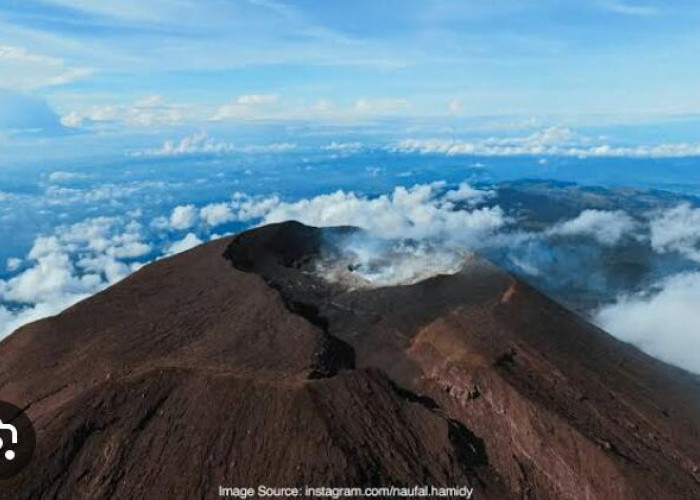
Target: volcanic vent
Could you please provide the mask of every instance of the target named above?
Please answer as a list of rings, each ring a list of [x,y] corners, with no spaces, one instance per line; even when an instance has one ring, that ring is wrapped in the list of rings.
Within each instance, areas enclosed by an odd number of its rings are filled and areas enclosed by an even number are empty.
[[[24,327],[0,343],[0,398],[25,407],[37,430],[36,459],[25,471],[0,485],[2,498],[58,497],[183,498],[216,496],[218,486],[268,486],[470,485],[478,498],[696,498],[700,490],[700,384],[696,377],[663,364],[614,339],[482,259],[467,253],[421,260],[422,247],[414,242],[393,243],[363,255],[356,245],[366,237],[355,228],[320,229],[289,223],[264,227],[203,245],[183,254],[151,264],[120,283],[54,317]],[[424,256],[435,255],[436,249],[425,246]]]
[[[315,260],[314,272],[329,282],[341,284],[350,289],[373,288],[392,286],[411,285],[435,276],[455,274],[469,265],[474,256],[467,251],[450,247],[439,241],[393,240],[385,240],[371,236],[363,232],[357,231],[350,234],[326,237],[321,253]]]

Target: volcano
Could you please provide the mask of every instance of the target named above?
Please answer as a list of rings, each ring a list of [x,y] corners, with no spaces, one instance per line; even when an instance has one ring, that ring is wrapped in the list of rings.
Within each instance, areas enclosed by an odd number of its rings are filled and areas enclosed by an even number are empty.
[[[117,284],[53,317],[23,327],[0,343],[0,399],[24,408],[35,427],[37,444],[32,462],[17,475],[0,483],[0,498],[217,498],[225,487],[471,487],[477,499],[537,498],[612,499],[700,498],[700,379],[654,359],[608,335],[523,282],[474,255],[449,273],[392,285],[373,286],[365,280],[330,279],[318,270],[338,265],[342,275],[353,276],[358,267],[343,258],[342,240],[362,232],[354,228],[314,228],[291,222],[267,226],[208,243],[184,253],[152,263]]]

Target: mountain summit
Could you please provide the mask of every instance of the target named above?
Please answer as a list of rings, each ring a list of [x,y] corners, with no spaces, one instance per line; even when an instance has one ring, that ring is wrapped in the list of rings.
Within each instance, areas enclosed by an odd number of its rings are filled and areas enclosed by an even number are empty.
[[[33,460],[20,474],[0,482],[0,498],[218,498],[220,487],[470,486],[478,499],[534,498],[643,499],[700,497],[700,383],[698,377],[659,362],[603,332],[514,277],[472,254],[456,272],[391,285],[371,286],[373,269],[361,276],[355,263],[343,253],[343,241],[364,233],[354,228],[319,229],[287,222],[251,230],[148,265],[125,280],[53,317],[25,326],[0,343],[0,399],[24,408],[34,425],[37,443]],[[393,265],[390,256],[368,266]]]

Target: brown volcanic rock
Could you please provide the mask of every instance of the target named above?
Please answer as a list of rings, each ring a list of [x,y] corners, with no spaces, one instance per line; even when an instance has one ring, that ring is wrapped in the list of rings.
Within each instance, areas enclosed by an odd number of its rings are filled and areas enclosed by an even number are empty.
[[[699,498],[700,489],[700,383],[696,377],[659,362],[614,339],[493,266],[478,260],[457,275],[436,277],[414,285],[350,291],[307,272],[319,256],[353,228],[319,230],[288,222],[206,244],[180,255],[151,264],[120,283],[54,317],[24,327],[0,343],[0,398],[25,407],[37,430],[38,444],[34,462],[17,477],[0,483],[1,498],[185,498],[218,496],[218,486],[472,485],[478,498]]]

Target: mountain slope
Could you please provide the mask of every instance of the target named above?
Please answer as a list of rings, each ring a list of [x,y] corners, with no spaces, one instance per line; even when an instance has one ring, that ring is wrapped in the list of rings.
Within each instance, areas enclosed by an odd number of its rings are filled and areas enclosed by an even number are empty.
[[[329,283],[310,271],[337,236],[354,232],[352,228],[318,229],[285,222],[203,245],[183,254],[151,264],[120,283],[54,317],[24,327],[0,343],[0,398],[26,407],[39,436],[35,459],[23,473],[0,484],[2,498],[34,498],[42,495],[63,498],[130,497],[183,498],[217,496],[218,486],[472,485],[480,498],[695,498],[700,492],[700,384],[696,377],[659,362],[610,337],[511,276],[477,258],[459,274],[435,277],[410,286],[353,289]]]

